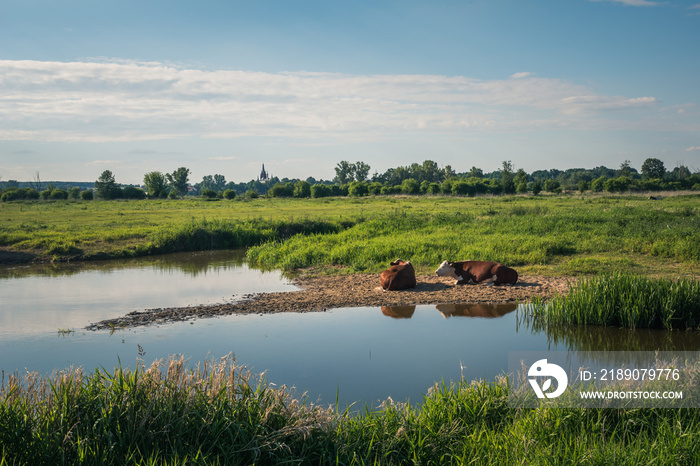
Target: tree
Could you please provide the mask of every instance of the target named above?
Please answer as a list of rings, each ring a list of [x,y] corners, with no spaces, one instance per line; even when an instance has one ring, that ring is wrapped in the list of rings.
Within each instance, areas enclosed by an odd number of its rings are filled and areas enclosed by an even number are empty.
[[[168,194],[168,185],[166,176],[160,172],[154,171],[146,174],[143,181],[149,198],[166,198]]]
[[[503,188],[503,192],[506,194],[511,194],[515,192],[515,185],[513,179],[513,163],[509,160],[507,161],[503,161],[502,164],[503,167],[501,173],[501,184]]]
[[[659,159],[655,158],[647,158],[643,164],[641,168],[643,177],[646,179],[664,179],[666,172],[663,162]]]
[[[190,171],[184,167],[180,167],[171,174],[166,174],[166,177],[175,194],[176,195],[183,196],[187,193],[188,183],[188,178]]]
[[[353,166],[353,172],[355,181],[361,182],[367,180],[370,169],[370,166],[364,162],[358,161]]]
[[[347,161],[340,161],[335,168],[336,174],[336,179],[339,184],[342,185],[346,184],[353,179],[352,171],[355,167]]]
[[[116,182],[114,176],[110,170],[105,170],[100,176],[95,183],[95,188],[97,196],[103,199],[113,199],[117,198],[120,192],[119,186]]]

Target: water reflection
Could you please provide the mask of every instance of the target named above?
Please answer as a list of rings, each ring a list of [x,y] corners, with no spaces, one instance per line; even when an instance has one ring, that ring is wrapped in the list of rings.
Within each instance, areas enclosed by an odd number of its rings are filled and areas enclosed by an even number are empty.
[[[440,304],[435,307],[442,314],[444,318],[448,318],[456,316],[469,317],[496,318],[502,317],[507,314],[516,310],[518,304],[510,303],[497,304],[480,303],[476,304]]]
[[[140,269],[145,268],[162,272],[174,272],[183,273],[195,277],[203,273],[205,274],[213,268],[231,269],[240,267],[245,264],[246,255],[245,250],[234,250],[208,251],[181,253],[123,259],[71,262],[44,263],[24,265],[0,265],[0,279],[35,277],[55,277],[70,276],[86,272],[107,273],[128,268]]]
[[[474,303],[472,304],[438,304],[435,307],[444,318],[457,317],[471,317],[494,318],[500,318],[517,309],[517,304],[509,303],[496,304],[482,303]],[[382,314],[397,319],[408,319],[412,317],[416,309],[416,305],[405,305],[403,306],[382,306],[381,309]]]
[[[416,305],[407,305],[405,306],[382,306],[381,309],[383,315],[397,319],[408,319],[412,317],[416,309]]]
[[[130,312],[159,307],[179,307],[237,301],[249,293],[284,291],[293,289],[279,271],[265,272],[251,268],[245,263],[245,252],[239,251],[212,251],[176,254],[124,260],[20,266],[7,266],[0,268],[0,293],[2,300],[0,311],[0,336],[12,334],[30,335],[60,329],[80,329],[93,322],[122,316]]]
[[[518,315],[517,325],[534,334],[541,334],[545,336],[549,344],[553,346],[559,346],[571,351],[695,351],[700,350],[700,332],[694,330],[682,331],[676,330],[640,329],[634,329],[588,325],[548,326],[542,324],[532,317],[525,307]]]

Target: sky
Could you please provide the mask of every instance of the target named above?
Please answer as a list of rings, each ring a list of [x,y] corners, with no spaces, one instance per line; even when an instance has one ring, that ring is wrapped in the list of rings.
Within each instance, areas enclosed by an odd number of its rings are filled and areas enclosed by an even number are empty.
[[[618,167],[626,161],[639,171],[646,158],[660,158],[669,170],[681,164],[700,171],[700,0],[433,0],[195,0],[0,0],[0,180],[30,181],[38,172],[43,181],[95,181],[105,169],[113,172],[117,182],[140,184],[148,171],[172,172],[183,166],[189,168],[192,184],[208,175],[223,174],[227,181],[246,182],[258,176],[262,163],[274,177],[332,179],[339,161],[369,163],[372,173],[429,160],[463,173],[474,166],[488,172],[500,169],[504,160],[523,170]]]

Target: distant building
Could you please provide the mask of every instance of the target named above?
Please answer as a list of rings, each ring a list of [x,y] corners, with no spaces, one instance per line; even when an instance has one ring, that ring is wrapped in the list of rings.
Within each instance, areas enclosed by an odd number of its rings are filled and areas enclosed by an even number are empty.
[[[258,179],[258,181],[263,182],[267,182],[270,178],[270,176],[265,170],[264,164],[262,164],[262,170]]]

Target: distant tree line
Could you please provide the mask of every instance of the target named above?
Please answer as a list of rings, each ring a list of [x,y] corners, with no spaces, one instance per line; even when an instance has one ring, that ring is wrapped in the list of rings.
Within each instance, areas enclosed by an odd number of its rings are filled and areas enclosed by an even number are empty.
[[[639,173],[626,159],[617,170],[601,166],[592,169],[574,168],[563,171],[555,169],[526,172],[522,169],[516,169],[511,161],[503,161],[501,170],[486,173],[474,166],[468,172],[457,173],[448,165],[441,167],[432,160],[389,169],[383,173],[376,172],[370,177],[371,168],[367,163],[340,161],[335,168],[336,176],[332,181],[317,180],[311,177],[304,180],[273,177],[266,181],[252,180],[246,183],[226,182],[225,176],[218,174],[204,176],[201,182],[191,185],[189,181],[190,169],[181,166],[171,173],[151,172],[144,174],[143,187],[119,184],[110,170],[105,170],[93,184],[87,183],[41,182],[38,171],[31,182],[21,184],[15,180],[0,182],[0,200],[5,201],[41,199],[132,199],[182,198],[186,196],[200,196],[213,199],[255,198],[261,196],[276,197],[317,198],[335,196],[355,196],[405,194],[410,195],[453,195],[466,196],[528,193],[536,195],[542,192],[558,193],[575,191],[612,192],[616,193],[642,191],[679,190],[700,190],[700,172],[692,173],[688,167],[680,165],[668,172],[663,162],[656,158],[647,158]]]

